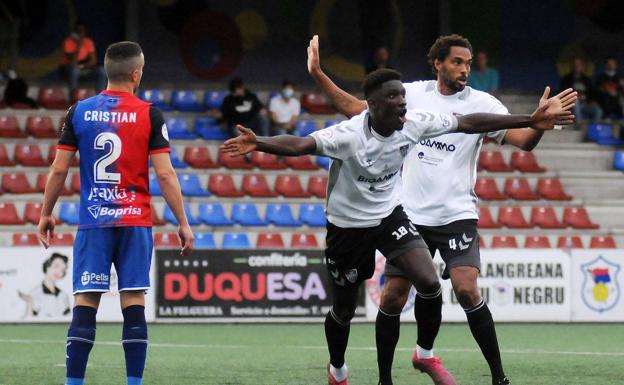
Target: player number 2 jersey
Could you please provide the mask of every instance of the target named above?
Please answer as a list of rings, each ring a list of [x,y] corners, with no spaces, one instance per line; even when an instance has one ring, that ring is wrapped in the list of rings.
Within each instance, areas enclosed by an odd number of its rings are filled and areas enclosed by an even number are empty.
[[[68,111],[57,148],[73,151],[79,150],[80,158],[80,172],[81,192],[79,218],[79,228],[127,226],[151,226],[148,161],[150,154],[170,151],[167,130],[162,114],[159,110],[129,93],[106,90],[99,94],[73,105]]]

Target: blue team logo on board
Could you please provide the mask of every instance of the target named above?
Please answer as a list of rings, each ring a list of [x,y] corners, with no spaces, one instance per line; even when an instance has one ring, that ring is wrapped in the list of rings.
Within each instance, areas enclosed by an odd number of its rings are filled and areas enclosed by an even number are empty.
[[[421,159],[423,159],[425,155],[424,152],[419,152],[418,154],[418,158]]]
[[[584,276],[581,292],[582,299],[586,306],[592,310],[601,313],[609,310],[615,307],[619,301],[620,297],[620,288],[618,283],[620,270],[620,265],[610,261],[600,255],[599,257],[581,266],[580,268]]]

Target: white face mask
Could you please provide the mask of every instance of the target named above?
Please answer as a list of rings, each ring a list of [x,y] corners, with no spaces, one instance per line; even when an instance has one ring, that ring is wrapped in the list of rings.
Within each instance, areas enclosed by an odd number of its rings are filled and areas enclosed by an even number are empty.
[[[282,90],[282,94],[285,98],[289,98],[293,96],[294,94],[294,90],[291,88],[285,88],[283,89]]]

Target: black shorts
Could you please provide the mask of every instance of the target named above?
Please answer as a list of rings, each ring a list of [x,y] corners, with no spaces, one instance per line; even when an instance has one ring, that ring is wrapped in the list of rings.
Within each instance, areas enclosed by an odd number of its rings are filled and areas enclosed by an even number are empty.
[[[350,284],[357,284],[373,276],[375,265],[375,251],[378,250],[389,260],[401,255],[407,251],[416,248],[423,248],[427,247],[414,225],[410,222],[402,206],[398,205],[388,217],[384,218],[378,226],[365,228],[341,228],[328,222],[326,241],[327,246],[325,251],[326,263],[330,276],[334,283],[341,287]]]
[[[450,278],[449,271],[452,267],[463,266],[470,266],[480,269],[479,235],[477,231],[477,220],[473,219],[460,220],[441,226],[428,226],[416,225],[417,229],[429,248],[432,258],[435,254],[438,249],[445,264],[445,268],[441,278],[446,279]],[[404,276],[400,269],[391,263],[386,263],[384,274],[388,276]]]

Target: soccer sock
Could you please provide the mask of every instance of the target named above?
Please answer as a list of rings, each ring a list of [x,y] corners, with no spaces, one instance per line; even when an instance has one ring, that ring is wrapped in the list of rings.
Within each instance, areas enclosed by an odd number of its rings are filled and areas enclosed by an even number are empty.
[[[132,305],[122,310],[124,320],[122,336],[122,342],[125,355],[127,378],[127,385],[141,385],[145,365],[148,340],[147,326],[144,313],[145,309],[144,306],[136,305]]]
[[[384,313],[380,308],[376,318],[375,328],[376,336],[377,359],[379,374],[379,385],[392,385],[392,376],[391,374],[394,352],[399,339],[400,331],[400,313],[392,315]]]
[[[442,318],[442,297],[441,286],[438,286],[438,289],[432,293],[427,294],[421,293],[417,293],[415,301],[414,312],[417,323],[417,329],[418,333],[417,344],[422,348],[428,350],[432,349],[440,327]]]
[[[499,348],[493,318],[486,303],[482,299],[477,305],[469,309],[464,309],[467,317],[468,323],[474,338],[478,344],[489,366],[494,379],[499,379],[505,376],[502,366]]]
[[[66,357],[66,385],[82,385],[84,381],[88,357],[94,343],[96,331],[96,317],[97,309],[86,306],[74,306],[72,321],[68,330],[67,338]]]
[[[336,381],[342,381],[347,378],[348,374],[348,368],[346,364],[346,362],[342,367],[338,368],[336,368],[332,365],[330,363],[329,368],[329,370],[332,375]]]
[[[350,329],[350,322],[345,323],[338,320],[331,308],[326,316],[325,323],[325,333],[330,356],[330,364],[335,368],[341,368],[344,364],[344,357],[348,341]]]

